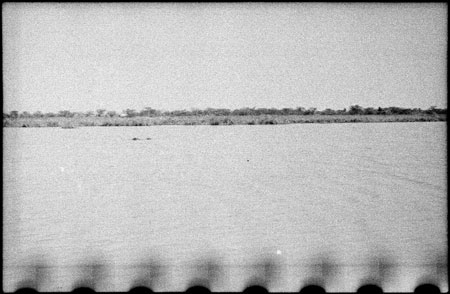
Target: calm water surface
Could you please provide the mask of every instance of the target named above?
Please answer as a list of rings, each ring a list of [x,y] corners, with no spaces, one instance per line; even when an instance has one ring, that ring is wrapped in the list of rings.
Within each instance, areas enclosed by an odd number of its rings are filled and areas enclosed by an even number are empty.
[[[34,256],[44,255],[50,265],[51,281],[42,287],[51,290],[71,290],[74,278],[78,273],[75,266],[88,256],[102,256],[110,269],[103,289],[128,291],[135,273],[132,266],[147,258],[158,257],[166,267],[166,280],[159,290],[185,291],[191,277],[190,264],[203,257],[213,256],[221,261],[226,279],[217,290],[241,291],[252,274],[246,266],[265,257],[279,262],[281,275],[279,282],[269,287],[276,291],[298,291],[309,274],[307,267],[316,257],[327,256],[337,265],[335,281],[329,283],[328,291],[354,291],[369,271],[365,266],[374,256],[386,256],[394,265],[392,281],[383,286],[385,290],[411,291],[430,268],[424,265],[447,253],[447,225],[446,122],[423,123],[309,124],[262,126],[192,126],[52,128],[4,128],[4,290],[13,291],[24,269],[20,267]],[[448,283],[445,279],[440,285],[442,291],[446,291]],[[148,138],[152,140],[132,141],[133,137]]]

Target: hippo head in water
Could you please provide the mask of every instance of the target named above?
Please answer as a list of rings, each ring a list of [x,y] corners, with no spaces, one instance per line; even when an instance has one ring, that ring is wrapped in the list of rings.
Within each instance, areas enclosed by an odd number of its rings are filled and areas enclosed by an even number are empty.
[[[136,137],[135,137],[131,140],[144,140]],[[146,140],[151,140],[151,138],[149,137],[147,137]]]

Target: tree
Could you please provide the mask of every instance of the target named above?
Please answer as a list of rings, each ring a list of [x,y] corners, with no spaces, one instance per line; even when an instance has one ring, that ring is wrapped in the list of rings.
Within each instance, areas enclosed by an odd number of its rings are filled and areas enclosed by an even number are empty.
[[[229,115],[231,114],[231,110],[225,108],[221,108],[219,109],[215,109],[214,112],[215,115],[220,115],[224,116]]]
[[[377,115],[385,115],[386,113],[385,109],[384,109],[380,107],[379,106],[376,112]]]
[[[9,118],[15,119],[19,117],[19,112],[17,111],[11,111],[9,115],[11,117]]]
[[[152,107],[145,107],[144,110],[142,110],[139,114],[139,115],[144,116],[148,116],[148,117],[152,116],[156,116],[156,115],[160,114],[160,112],[156,110],[151,108]]]
[[[314,115],[316,113],[317,109],[317,108],[312,107],[310,108],[303,113],[306,115]]]
[[[214,114],[215,110],[214,108],[209,107],[207,108],[203,111],[203,114],[207,115],[211,115]],[[193,112],[197,110],[196,109],[192,109]]]
[[[203,113],[203,111],[197,108],[191,108],[191,114],[194,116],[201,116]],[[150,109],[151,111],[151,108]]]
[[[328,108],[326,109],[325,110],[321,112],[321,114],[326,115],[332,115],[336,114],[336,111],[332,109]]]
[[[86,115],[84,113],[80,112],[73,112],[72,115],[72,117],[83,117]]]
[[[346,108],[341,109],[343,110],[340,109],[336,110],[336,114],[339,115],[343,115],[347,114],[347,112]]]
[[[255,109],[253,108],[254,109],[247,107],[242,108],[233,110],[232,114],[235,115],[243,116],[248,115],[252,115]]]
[[[377,112],[374,108],[370,107],[366,108],[363,111],[364,114],[367,115],[372,115],[377,113]]]
[[[262,115],[270,113],[268,112],[270,111],[266,108],[259,108],[255,109],[255,115]]]
[[[399,114],[406,115],[412,114],[412,109],[408,108],[399,108]]]
[[[291,108],[282,108],[281,110],[281,114],[284,115],[290,115],[295,114],[295,110]]]
[[[34,112],[32,116],[36,118],[40,118],[43,117],[43,113],[41,111],[38,111]]]
[[[359,115],[363,114],[363,108],[361,106],[357,105],[352,105],[351,107],[350,105],[349,114],[352,115]]]
[[[437,110],[436,106],[431,106],[429,109],[425,110],[425,113],[428,114],[436,114],[437,111],[435,110]]]
[[[296,110],[296,114],[301,115],[303,115],[305,113],[306,109],[303,107],[297,107]]]
[[[118,115],[116,111],[108,111],[106,115],[106,116],[111,117],[116,117]]]
[[[59,111],[57,115],[59,117],[73,117],[73,115],[70,111],[66,110],[61,110],[63,111]]]
[[[124,110],[124,113],[129,117],[134,117],[138,115],[137,111],[133,109],[128,109]]]
[[[31,117],[31,114],[29,112],[25,111],[23,112],[18,116],[23,118],[27,118]]]
[[[97,112],[97,116],[99,117],[103,117],[106,111],[106,109],[97,109],[96,112]]]

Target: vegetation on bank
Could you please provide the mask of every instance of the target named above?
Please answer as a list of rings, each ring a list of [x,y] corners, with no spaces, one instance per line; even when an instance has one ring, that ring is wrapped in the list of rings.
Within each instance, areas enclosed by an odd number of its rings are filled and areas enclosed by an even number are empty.
[[[61,111],[56,114],[38,112],[31,114],[27,112],[19,113],[15,111],[3,115],[3,127],[56,127],[71,128],[83,126],[142,126],[165,125],[253,125],[276,124],[309,123],[338,123],[361,122],[406,122],[429,121],[446,121],[447,109],[440,109],[432,107],[426,110],[394,107],[384,108],[363,108],[355,104],[348,109],[336,110],[326,109],[322,111],[312,108],[307,110],[301,107],[295,109],[287,108],[280,109],[252,108],[245,108],[234,110],[208,108],[204,110],[178,111],[163,112],[147,108],[139,112],[127,109],[120,115],[115,112],[99,109],[95,114],[91,111],[85,113],[65,111]]]
[[[32,118],[4,119],[3,124],[4,127],[53,127],[72,128],[84,126],[144,126],[167,125],[265,125],[303,123],[324,123],[379,122],[407,122],[430,121],[446,121],[446,115],[387,115],[383,116],[373,115],[361,115],[357,116],[349,115],[332,115],[328,116],[316,115],[307,116],[293,115],[279,116],[281,115],[265,115],[263,116],[194,116],[172,117],[118,117],[114,118],[102,117],[66,118],[62,117],[50,118]]]

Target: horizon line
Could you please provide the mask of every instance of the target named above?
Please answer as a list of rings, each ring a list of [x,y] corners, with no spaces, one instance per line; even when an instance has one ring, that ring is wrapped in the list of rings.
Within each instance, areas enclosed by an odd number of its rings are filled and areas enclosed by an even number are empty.
[[[261,110],[265,109],[270,110],[281,110],[285,109],[290,110],[297,110],[299,109],[320,111],[331,110],[338,111],[347,110],[352,107],[360,107],[363,109],[383,109],[394,108],[416,110],[439,109],[443,110],[448,108],[446,107],[442,108],[432,105],[427,108],[415,107],[409,107],[389,106],[385,107],[377,106],[369,106],[365,107],[358,104],[353,104],[347,107],[339,108],[334,109],[329,107],[321,109],[321,110],[316,107],[305,107],[301,106],[293,107],[258,107],[254,106],[252,107],[246,106],[238,108],[216,107],[206,107],[204,108],[194,107],[179,109],[168,110],[163,108],[159,109],[148,106],[146,107],[142,107],[140,110],[136,108],[127,108],[120,110],[111,109],[105,108],[97,108],[94,110],[73,110],[65,109],[53,111],[45,111],[37,110],[33,111],[25,110],[20,111],[18,110],[3,111],[3,114],[7,114],[13,112],[23,113],[26,112],[31,114],[36,112],[47,113],[57,113],[63,111],[67,111],[75,113],[79,113],[96,112],[99,110],[104,110],[105,112],[112,111],[119,113],[122,112],[126,112],[127,110],[142,111],[147,109],[156,111],[165,112],[187,111],[191,112],[194,111],[217,110],[229,110],[231,111],[248,109],[255,110]]]

